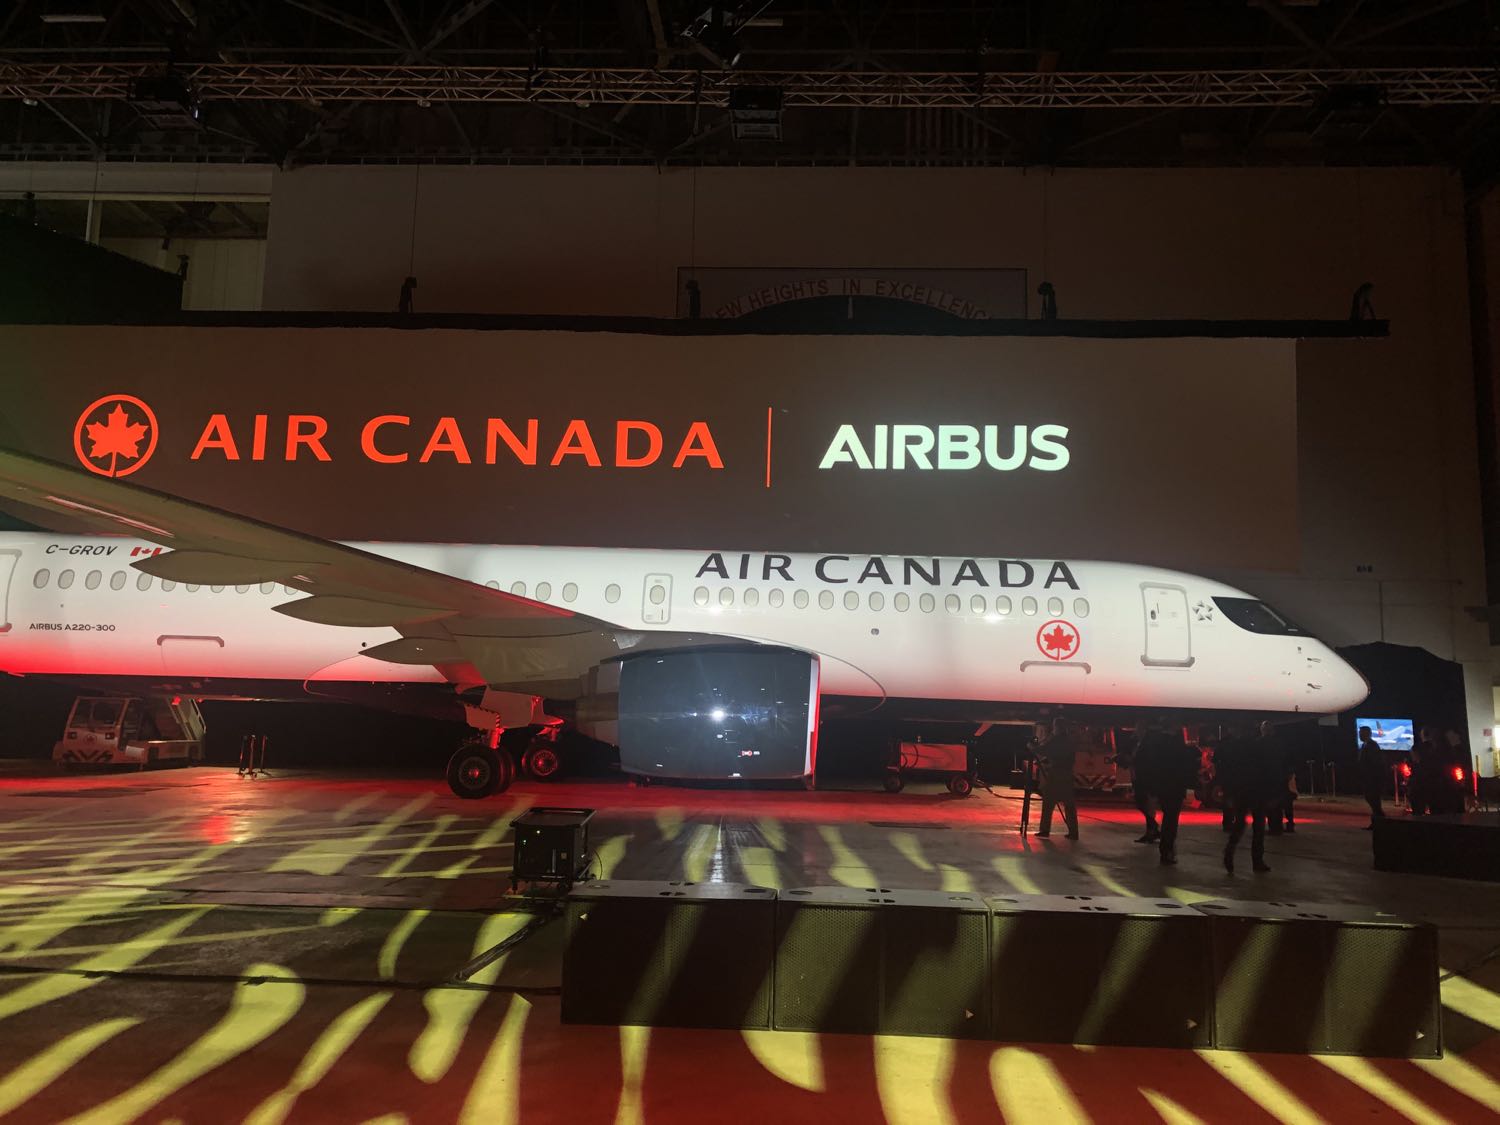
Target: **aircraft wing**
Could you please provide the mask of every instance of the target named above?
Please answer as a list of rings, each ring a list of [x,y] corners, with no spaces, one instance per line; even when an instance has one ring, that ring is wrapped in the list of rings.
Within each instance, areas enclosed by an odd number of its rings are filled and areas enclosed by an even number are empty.
[[[628,652],[701,643],[715,639],[712,635],[640,631],[458,578],[188,501],[161,492],[7,450],[0,450],[0,497],[106,534],[125,534],[170,548],[130,565],[149,574],[181,583],[236,585],[275,582],[307,596],[272,608],[290,617],[321,624],[398,630],[402,637],[357,654],[400,664],[435,666],[456,683],[552,695],[603,660]]]

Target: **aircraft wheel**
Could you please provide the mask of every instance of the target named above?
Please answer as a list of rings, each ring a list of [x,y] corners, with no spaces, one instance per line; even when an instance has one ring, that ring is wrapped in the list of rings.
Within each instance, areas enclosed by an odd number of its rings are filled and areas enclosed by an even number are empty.
[[[527,775],[539,781],[553,780],[561,772],[562,760],[553,742],[549,740],[537,740],[531,744],[522,759],[522,768]]]
[[[949,779],[947,787],[951,794],[962,797],[969,795],[972,790],[972,783],[967,775],[958,774]]]
[[[491,795],[509,784],[509,773],[505,764],[506,757],[484,746],[471,744],[460,748],[451,758],[447,768],[447,779],[451,789],[457,796],[466,799],[480,799]]]
[[[888,773],[884,779],[883,785],[886,792],[894,794],[900,792],[904,787],[904,780],[898,772],[893,771]]]

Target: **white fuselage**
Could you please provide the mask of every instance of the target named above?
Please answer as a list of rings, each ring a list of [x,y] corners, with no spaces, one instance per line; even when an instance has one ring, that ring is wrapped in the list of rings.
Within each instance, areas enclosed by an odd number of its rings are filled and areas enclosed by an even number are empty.
[[[355,545],[363,550],[573,610],[633,631],[705,633],[803,650],[819,657],[824,696],[1330,714],[1355,706],[1368,691],[1361,677],[1321,641],[1297,632],[1259,632],[1235,623],[1217,599],[1255,600],[1222,583],[1186,574],[1118,563],[978,559],[376,543]],[[272,612],[273,606],[303,595],[278,585],[195,587],[150,578],[129,565],[155,548],[130,539],[0,535],[0,670],[20,674],[278,681],[443,682],[438,670],[362,658],[360,651],[397,638],[393,629],[316,625]]]

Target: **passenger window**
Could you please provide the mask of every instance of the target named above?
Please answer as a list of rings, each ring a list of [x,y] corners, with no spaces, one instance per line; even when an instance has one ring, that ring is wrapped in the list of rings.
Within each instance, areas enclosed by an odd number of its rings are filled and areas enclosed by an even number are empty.
[[[734,599],[734,592],[732,588],[727,586],[720,589],[718,597],[719,604],[723,607],[728,607],[733,605]]]
[[[570,582],[565,584],[562,590],[562,597],[564,602],[571,603],[576,599],[578,592],[577,584]]]
[[[161,583],[161,589],[165,592],[169,592],[176,588],[177,583],[171,580],[163,579]]]
[[[760,598],[757,588],[747,588],[743,595],[743,602],[746,607],[754,607],[758,606]]]
[[[91,570],[87,575],[85,579],[85,588],[91,590],[97,589],[102,580],[102,572],[97,570]]]
[[[522,597],[526,597],[527,585],[524,581],[516,581],[511,585],[510,592],[514,595]]]
[[[809,596],[807,590],[799,589],[794,592],[793,601],[795,608],[800,609],[806,608],[809,603]]]
[[[1012,610],[1012,603],[1010,597],[1005,595],[997,596],[995,609],[997,614],[1001,616],[1006,616],[1010,614]]]
[[[1053,597],[1048,600],[1047,607],[1049,615],[1056,617],[1061,615],[1063,611],[1063,603],[1061,599],[1057,597]]]
[[[499,581],[492,579],[487,581],[483,584],[488,588],[498,590],[499,588]]]
[[[959,596],[955,594],[950,594],[945,597],[945,609],[950,614],[958,614],[961,610],[961,600]]]
[[[286,596],[295,596],[300,592],[287,585],[283,585],[283,590]]]
[[[69,589],[73,583],[74,579],[74,571],[70,569],[65,569],[58,575],[58,586],[62,589]]]
[[[784,602],[784,592],[779,588],[773,588],[768,595],[768,603],[771,608],[780,608]]]
[[[871,610],[878,611],[882,610],[884,606],[884,594],[878,591],[873,591],[868,598],[868,603]]]
[[[971,599],[971,611],[976,615],[984,615],[987,610],[987,599],[981,595],[973,595]]]
[[[225,585],[211,585],[210,589],[212,593],[222,593],[225,589]]]
[[[664,586],[659,583],[653,583],[648,592],[648,599],[652,605],[662,605],[666,598],[666,590]],[[544,583],[538,586],[539,595],[542,588],[548,584]]]
[[[115,591],[122,590],[126,583],[127,577],[125,571],[116,571],[111,575],[110,584],[110,588]]]
[[[47,584],[50,578],[50,571],[47,567],[36,570],[33,580],[34,587],[38,589],[44,588]]]
[[[611,583],[606,587],[605,594],[605,598],[608,603],[613,604],[619,601],[621,594],[621,587],[617,584]]]
[[[818,600],[820,608],[827,610],[832,608],[835,600],[832,591],[826,590],[820,591]]]
[[[899,612],[905,612],[909,609],[910,601],[909,594],[902,592],[895,595],[893,600],[894,608]]]
[[[244,594],[249,592],[251,588],[248,584],[237,584],[235,588],[236,594]]]
[[[537,601],[550,601],[552,590],[550,583],[544,581],[538,583],[535,589],[535,596]]]
[[[695,589],[693,597],[695,605],[701,607],[705,607],[709,604],[711,597],[709,590],[705,587],[701,586]]]
[[[859,605],[859,594],[855,591],[846,591],[843,598],[845,609],[852,611],[857,610]]]
[[[144,592],[150,589],[152,582],[152,576],[145,573],[141,573],[136,580],[137,589]]]
[[[1022,612],[1028,616],[1034,616],[1037,612],[1037,602],[1034,597],[1028,596],[1022,600]]]
[[[192,593],[196,592],[201,588],[201,584],[188,583],[183,587],[187,592]]]
[[[1089,615],[1090,608],[1088,600],[1084,598],[1079,598],[1074,600],[1074,612],[1076,616],[1083,618]]]
[[[919,606],[922,612],[927,613],[933,613],[936,603],[933,595],[929,593],[923,593],[919,599]]]
[[[262,582],[259,587],[261,593],[268,595],[274,593],[276,585],[274,582]]]

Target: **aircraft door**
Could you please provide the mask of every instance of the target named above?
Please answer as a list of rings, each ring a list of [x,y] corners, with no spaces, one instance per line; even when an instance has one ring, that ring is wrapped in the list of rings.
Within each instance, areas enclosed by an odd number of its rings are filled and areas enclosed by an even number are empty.
[[[1142,663],[1149,667],[1191,668],[1195,660],[1191,648],[1190,619],[1186,590],[1180,586],[1164,584],[1141,583],[1143,603],[1145,635]]]
[[[644,578],[643,591],[642,618],[644,624],[666,624],[670,621],[672,580],[671,575],[661,574],[649,574]]]
[[[18,565],[19,557],[19,550],[0,550],[0,636],[10,633],[13,627],[10,615],[11,601],[11,588],[12,580]]]

